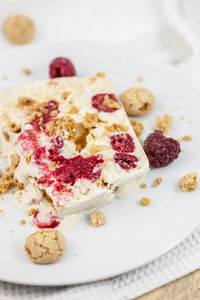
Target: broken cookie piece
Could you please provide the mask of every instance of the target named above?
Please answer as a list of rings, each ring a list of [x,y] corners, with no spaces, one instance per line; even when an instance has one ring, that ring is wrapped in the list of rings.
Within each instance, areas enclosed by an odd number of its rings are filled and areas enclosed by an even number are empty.
[[[94,210],[90,215],[90,219],[92,224],[97,227],[100,226],[104,225],[106,223],[106,219],[105,216],[103,212],[99,210]]]
[[[182,189],[182,191],[192,191],[196,189],[197,187],[197,180],[198,174],[196,172],[192,172],[190,173],[189,173],[184,176],[180,179],[178,185],[179,183],[179,185]]]
[[[25,246],[25,250],[29,257],[34,263],[41,264],[48,264],[53,263],[59,260],[63,255],[66,249],[66,240],[62,233],[55,229],[41,229],[32,234],[26,239]]]

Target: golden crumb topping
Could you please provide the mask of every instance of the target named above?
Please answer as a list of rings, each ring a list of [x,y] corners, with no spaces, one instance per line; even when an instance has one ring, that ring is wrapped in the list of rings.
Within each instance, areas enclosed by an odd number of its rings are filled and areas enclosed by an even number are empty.
[[[119,103],[112,99],[107,95],[105,95],[104,99],[103,104],[109,108],[118,109],[120,109],[120,107]]]
[[[97,227],[100,226],[104,225],[106,223],[106,219],[105,216],[103,212],[99,210],[94,210],[90,215],[90,219],[92,224]]]
[[[92,156],[97,155],[95,154],[104,150],[109,149],[109,148],[103,145],[91,145],[89,149],[90,155]]]
[[[76,106],[71,106],[68,112],[68,114],[78,114],[79,110]]]
[[[189,173],[184,176],[180,179],[178,183],[179,185],[182,189],[182,191],[191,191],[196,189],[197,187],[197,182],[198,174],[196,172],[193,172]]]
[[[15,122],[12,122],[9,124],[10,130],[12,133],[20,133],[21,131],[21,125],[16,124]]]
[[[133,128],[133,131],[134,129],[136,135],[139,136],[141,135],[144,129],[144,128],[143,124],[135,119],[131,119],[130,122]]]
[[[74,139],[76,135],[76,123],[73,119],[68,116],[63,116],[59,118],[48,123],[46,127],[49,133],[54,135],[62,133],[64,136],[66,131],[69,133],[69,139]]]
[[[26,223],[26,222],[23,218],[20,222],[21,225],[25,225]]]
[[[7,132],[3,131],[3,136],[8,143],[9,141],[9,136]]]
[[[89,113],[87,111],[83,119],[83,124],[85,127],[86,128],[91,128],[95,127],[95,126],[98,121],[98,113]]]
[[[98,72],[96,75],[97,77],[104,78],[106,77],[106,74],[103,72]]]
[[[107,125],[104,127],[106,131],[110,133],[119,132],[126,132],[128,129],[128,127],[122,124],[118,124],[114,123],[113,124],[109,126]]]

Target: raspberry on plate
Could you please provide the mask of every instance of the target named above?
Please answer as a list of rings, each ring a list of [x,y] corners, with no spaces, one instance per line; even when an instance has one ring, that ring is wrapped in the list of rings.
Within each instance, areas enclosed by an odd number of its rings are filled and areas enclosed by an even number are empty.
[[[173,162],[178,156],[181,151],[180,145],[176,140],[172,138],[168,138],[164,136],[162,131],[160,130],[155,130],[154,133],[149,134],[145,141],[144,142],[144,150],[148,158],[150,163],[153,167],[158,168],[166,166]]]
[[[51,63],[49,68],[49,72],[50,78],[63,77],[71,77],[76,75],[76,71],[74,66],[72,62],[68,58],[62,57],[57,57],[59,58],[55,58]]]

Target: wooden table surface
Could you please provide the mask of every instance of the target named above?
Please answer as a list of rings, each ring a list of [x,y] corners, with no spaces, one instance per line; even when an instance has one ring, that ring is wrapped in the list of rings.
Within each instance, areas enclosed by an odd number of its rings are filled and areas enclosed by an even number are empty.
[[[168,284],[146,294],[135,299],[133,300],[200,300],[200,270],[198,270],[188,275],[174,281]]]

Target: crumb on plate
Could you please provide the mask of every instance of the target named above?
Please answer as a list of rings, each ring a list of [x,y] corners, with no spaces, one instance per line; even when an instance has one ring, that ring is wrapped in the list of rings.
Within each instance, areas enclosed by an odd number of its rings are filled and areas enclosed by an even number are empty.
[[[191,135],[187,135],[183,137],[182,140],[187,141],[191,141],[192,139]]]
[[[162,181],[162,177],[158,177],[158,179],[157,177],[155,181],[152,185],[152,187],[156,187],[160,184],[161,184],[163,180]]]
[[[148,206],[150,204],[151,200],[151,199],[147,197],[144,197],[140,199],[140,205],[143,206]]]
[[[92,224],[97,227],[100,226],[104,225],[106,223],[106,219],[105,216],[103,212],[99,210],[94,210],[90,215],[90,219]]]
[[[140,188],[147,188],[147,184],[143,183],[141,185],[140,183]]]
[[[197,187],[197,183],[198,173],[196,172],[193,172],[189,173],[184,176],[180,179],[178,183],[181,188],[182,188],[182,191],[191,191],[196,189]]]
[[[168,114],[167,114],[162,117],[158,117],[158,119],[156,123],[155,128],[156,129],[162,130],[164,134],[168,134],[169,128],[171,124],[172,117]]]

